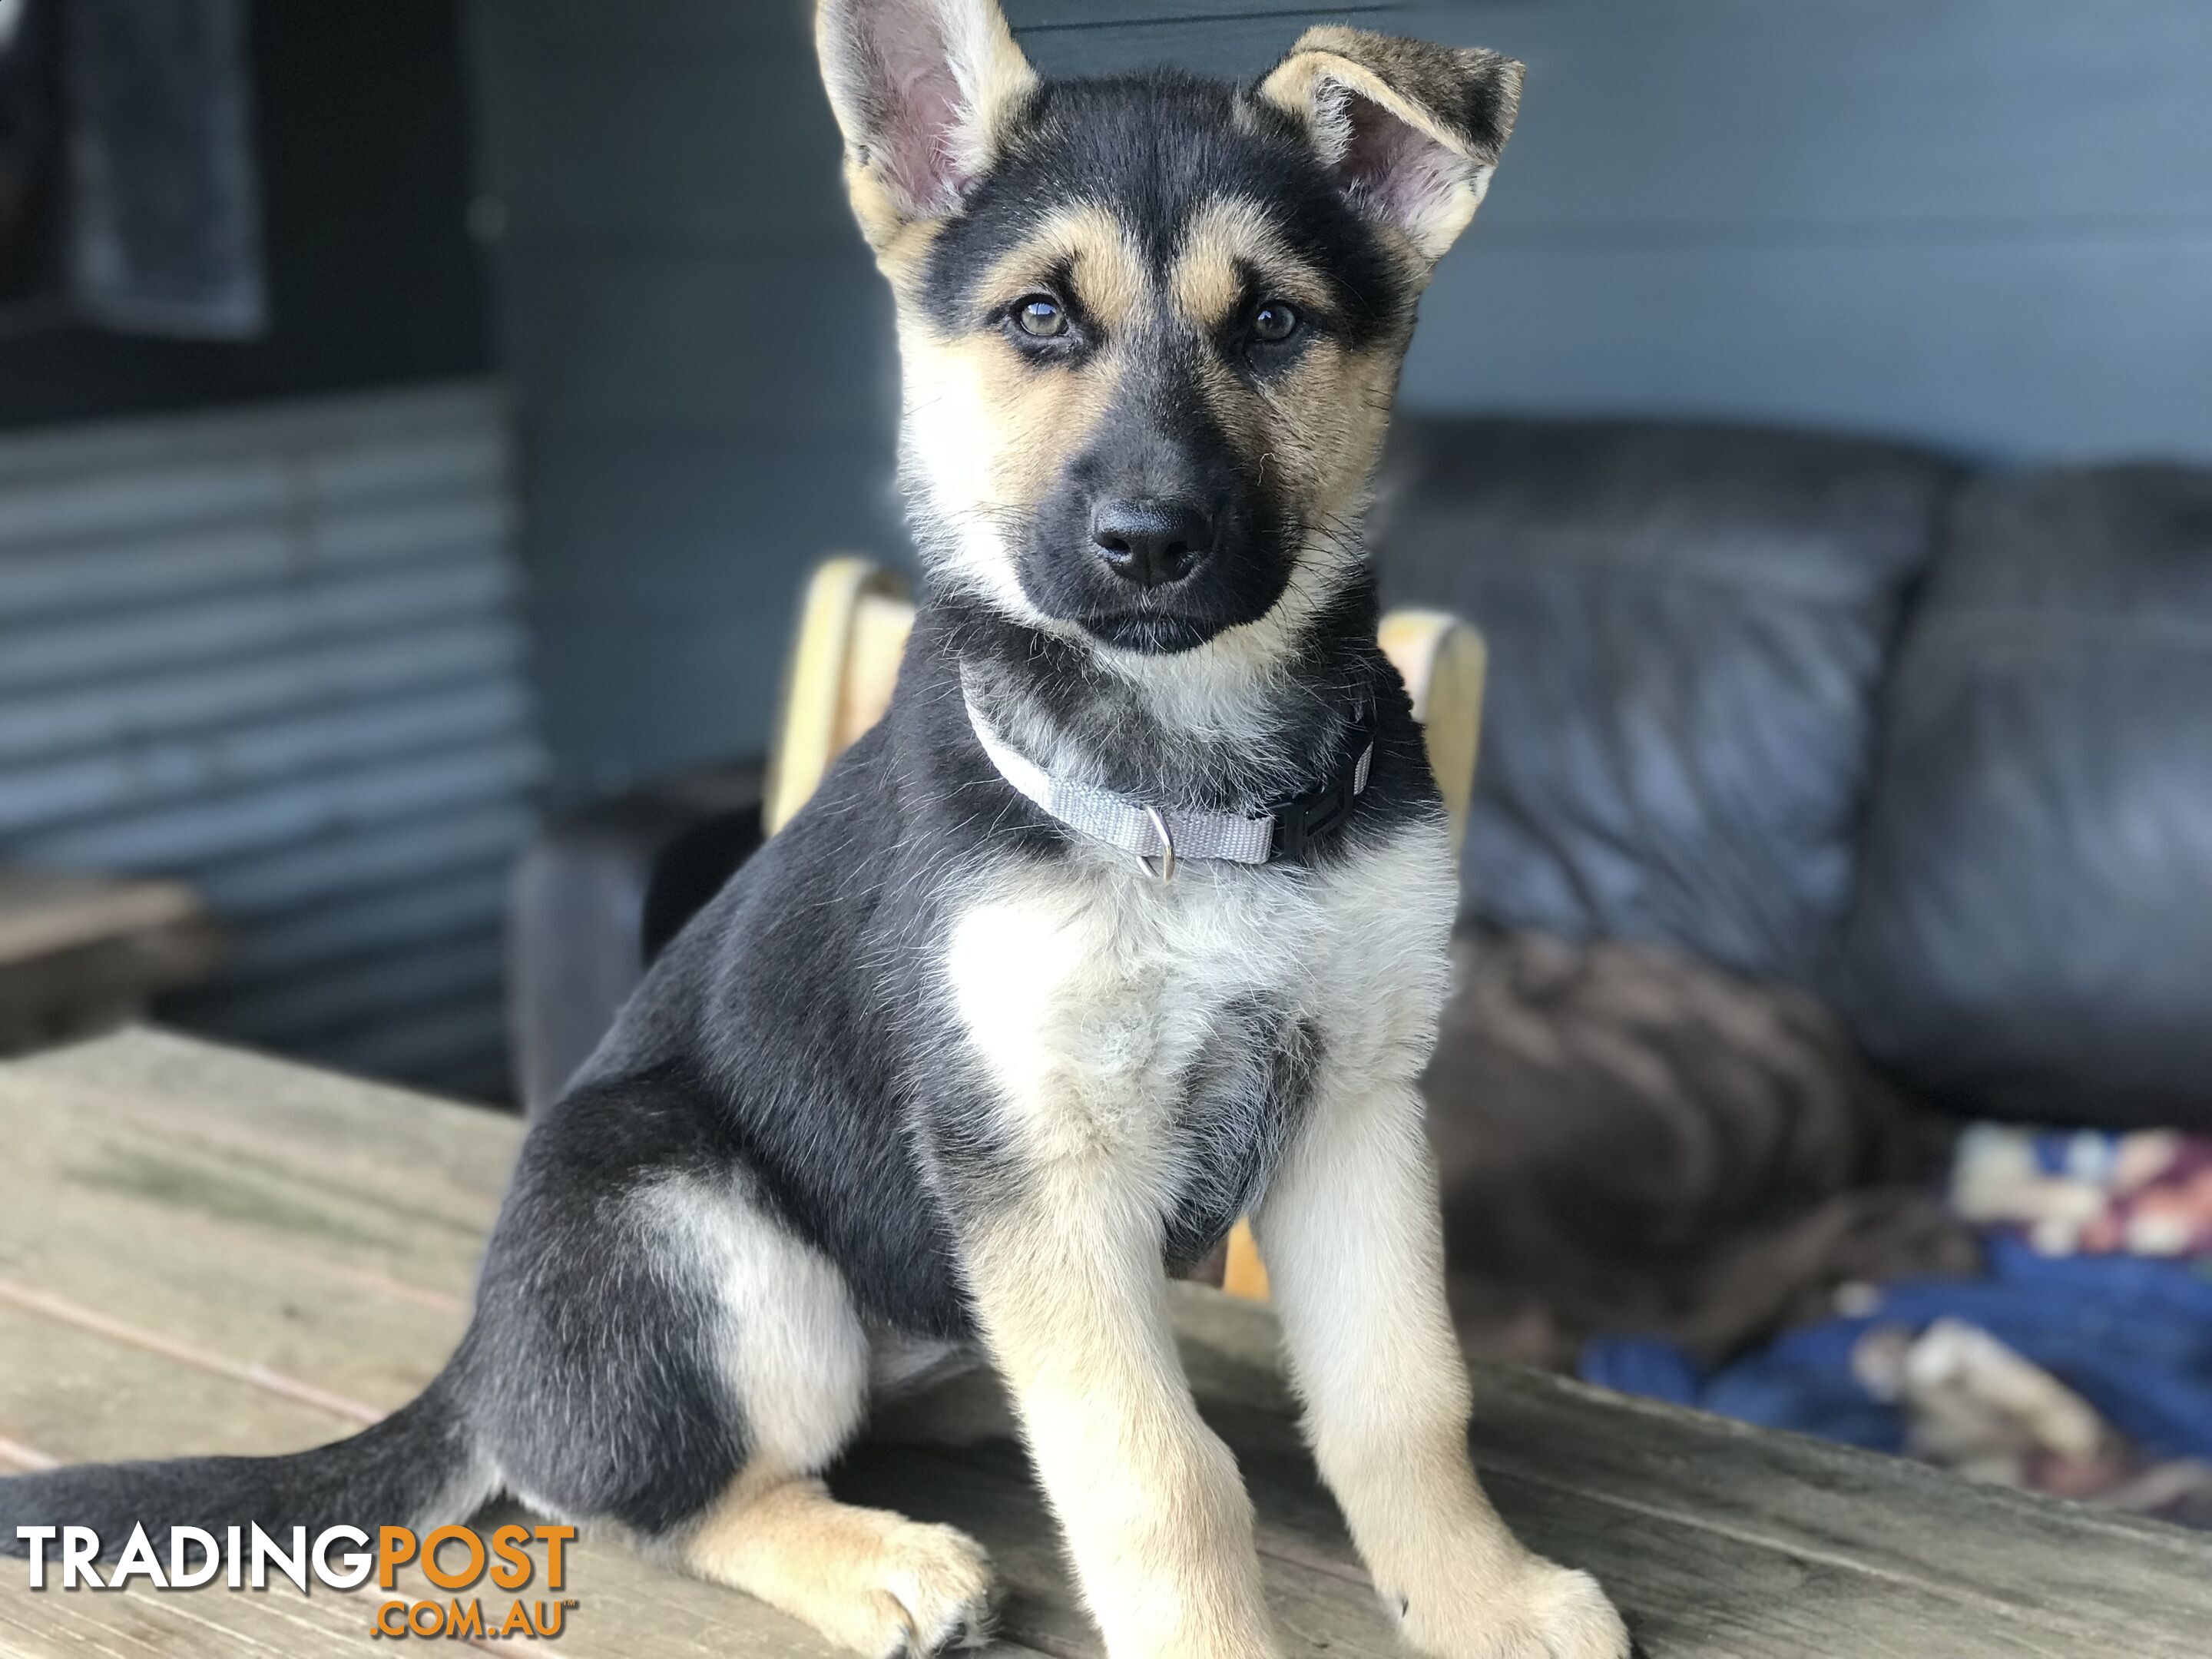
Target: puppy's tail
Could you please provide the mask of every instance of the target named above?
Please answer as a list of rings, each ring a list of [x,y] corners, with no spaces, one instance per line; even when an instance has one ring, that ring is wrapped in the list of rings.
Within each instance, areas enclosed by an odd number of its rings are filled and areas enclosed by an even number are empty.
[[[0,1479],[0,1554],[27,1554],[29,1547],[15,1531],[22,1526],[83,1526],[95,1530],[106,1557],[120,1552],[138,1524],[166,1559],[167,1535],[172,1526],[203,1527],[220,1540],[227,1526],[260,1526],[288,1549],[293,1527],[306,1526],[311,1540],[329,1526],[356,1525],[372,1537],[381,1524],[423,1528],[463,1520],[494,1492],[497,1480],[471,1442],[450,1372],[409,1405],[350,1438],[298,1454],[254,1457],[203,1457],[76,1466]]]

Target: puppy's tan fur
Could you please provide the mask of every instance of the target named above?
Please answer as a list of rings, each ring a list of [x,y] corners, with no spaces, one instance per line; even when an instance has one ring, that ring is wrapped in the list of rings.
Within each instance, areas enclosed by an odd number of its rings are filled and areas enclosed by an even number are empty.
[[[1077,846],[1064,860],[956,896],[941,976],[963,1041],[987,1085],[1009,1195],[963,1237],[962,1267],[978,1322],[1065,1534],[1084,1595],[1115,1659],[1268,1659],[1280,1650],[1263,1597],[1252,1512],[1229,1452],[1197,1414],[1165,1320],[1160,1218],[1176,1201],[1180,1083],[1241,997],[1282,999],[1327,1060],[1256,1218],[1314,1449],[1384,1602],[1417,1650],[1443,1659],[1623,1659],[1626,1632],[1594,1582],[1525,1552],[1485,1498],[1465,1448],[1471,1389],[1444,1304],[1437,1198],[1416,1083],[1434,1036],[1457,884],[1442,823],[1420,821],[1386,845],[1295,882],[1228,865],[1194,869],[1170,886],[1133,883],[1120,854]],[[988,595],[1006,615],[1046,629],[1013,566],[1015,534],[1112,404],[1134,339],[1213,340],[1255,289],[1318,307],[1327,287],[1262,203],[1224,193],[1192,214],[1164,264],[1102,204],[1071,198],[972,278],[979,315],[950,324],[926,290],[930,257],[963,188],[1018,132],[1037,83],[990,0],[824,0],[819,32],[856,215],[898,300],[908,487],[951,536],[938,573]],[[1360,349],[1321,337],[1271,377],[1233,374],[1223,356],[1186,350],[1194,390],[1246,468],[1267,477],[1314,531],[1293,556],[1322,592],[1337,532],[1362,510],[1418,293],[1482,199],[1517,95],[1519,67],[1499,58],[1324,28],[1307,34],[1255,95],[1293,120],[1379,229],[1402,275],[1403,315]],[[931,1651],[974,1629],[982,1601],[981,1553],[953,1534],[834,1504],[809,1478],[805,1413],[792,1413],[789,1453],[768,1445],[684,1547],[695,1571],[750,1589],[861,1652]],[[1126,663],[1164,722],[1218,731],[1298,638],[1306,594],[1296,574],[1270,613],[1184,655]],[[1080,356],[1041,359],[1006,337],[1004,308],[1056,283],[1104,341]],[[900,123],[926,94],[947,130],[922,144]],[[931,92],[911,67],[917,40],[945,59]],[[850,1331],[825,1317],[819,1338],[849,1366]]]

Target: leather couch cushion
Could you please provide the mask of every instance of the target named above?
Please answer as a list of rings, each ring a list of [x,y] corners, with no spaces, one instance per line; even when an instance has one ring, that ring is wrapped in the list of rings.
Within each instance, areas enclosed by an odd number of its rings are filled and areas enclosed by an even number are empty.
[[[1952,469],[1899,446],[1796,433],[1668,425],[1406,419],[1388,454],[1373,544],[1388,604],[1447,607],[1477,623],[1491,645],[1492,671],[1465,870],[1471,902],[1486,921],[1569,936],[1669,942],[1735,970],[1819,985],[1831,963],[1853,876],[1853,840],[1870,763],[1875,702],[1905,590],[1926,565]]]
[[[2212,471],[2135,465],[1987,477],[1961,495],[1952,538],[1914,617],[1899,664],[1847,952],[1843,1006],[1861,1042],[1929,1098],[1961,1110],[2100,1124],[2212,1124]]]

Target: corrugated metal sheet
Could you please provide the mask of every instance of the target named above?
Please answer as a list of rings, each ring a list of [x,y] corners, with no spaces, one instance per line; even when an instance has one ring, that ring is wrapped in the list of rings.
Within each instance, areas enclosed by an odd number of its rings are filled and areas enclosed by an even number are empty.
[[[526,680],[505,413],[491,387],[466,385],[0,438],[0,860],[177,876],[196,884],[224,921],[232,946],[220,978],[163,1012],[183,1026],[335,1064],[477,1095],[505,1091],[499,939],[506,869],[532,828],[544,763]]]

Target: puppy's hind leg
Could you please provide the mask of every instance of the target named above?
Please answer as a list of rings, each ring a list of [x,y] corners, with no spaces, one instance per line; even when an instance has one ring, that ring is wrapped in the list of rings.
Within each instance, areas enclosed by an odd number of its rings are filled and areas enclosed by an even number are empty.
[[[871,1364],[870,1340],[842,1279],[827,1261],[741,1200],[691,1220],[701,1244],[716,1261],[727,1308],[732,1383],[746,1425],[747,1461],[718,1499],[667,1540],[690,1572],[744,1591],[809,1624],[837,1645],[875,1659],[920,1659],[956,1647],[981,1645],[988,1633],[994,1584],[987,1555],[975,1541],[952,1528],[915,1522],[894,1512],[837,1503],[817,1477],[857,1431],[867,1406]]]

